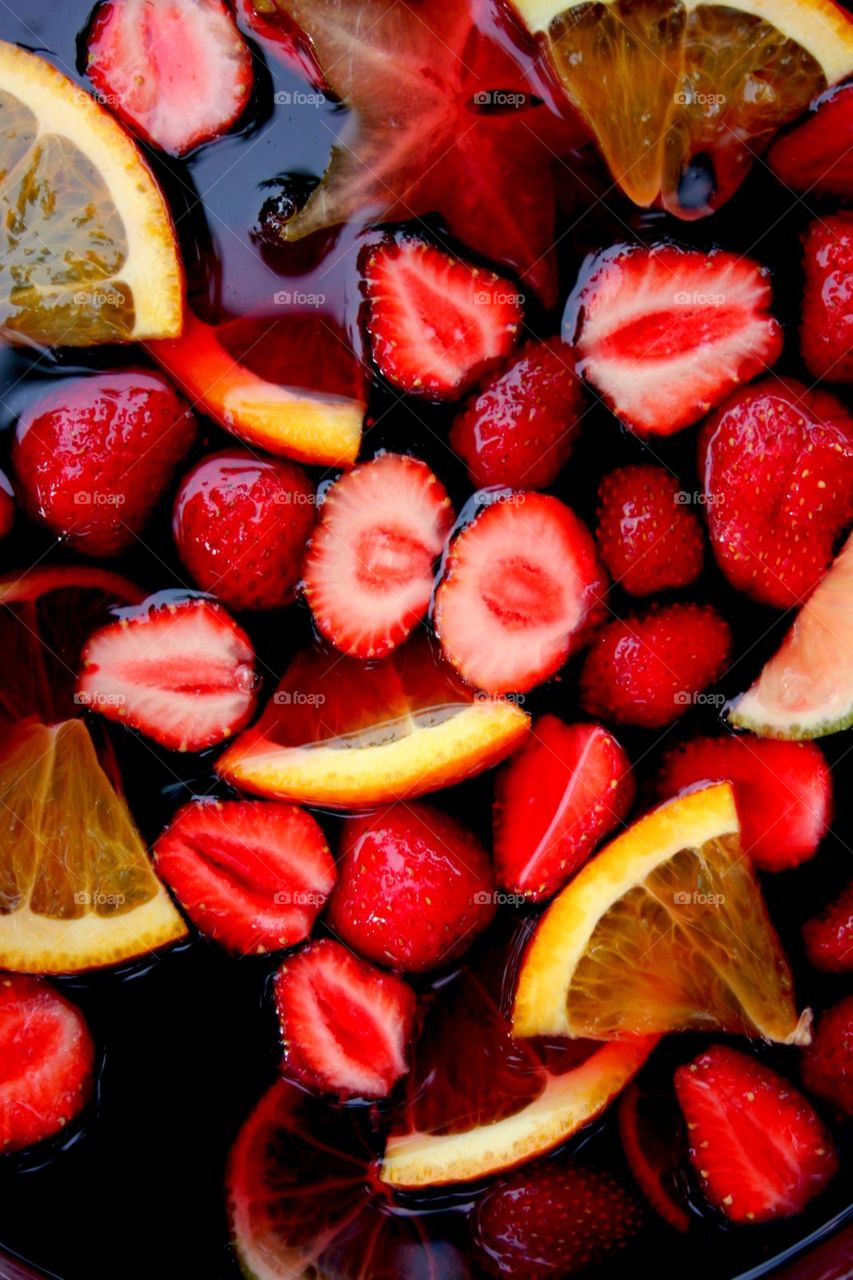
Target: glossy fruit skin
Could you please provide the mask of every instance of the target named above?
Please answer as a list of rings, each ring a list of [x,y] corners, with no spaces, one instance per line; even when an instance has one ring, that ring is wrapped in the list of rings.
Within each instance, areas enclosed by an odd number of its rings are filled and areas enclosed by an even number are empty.
[[[473,1217],[473,1239],[476,1258],[489,1276],[511,1280],[558,1280],[583,1273],[590,1267],[604,1266],[627,1246],[643,1226],[643,1214],[634,1197],[610,1174],[566,1163],[564,1159],[528,1166],[493,1183],[476,1205]]]
[[[630,761],[619,743],[604,727],[593,724],[568,724],[547,713],[534,721],[529,738],[496,776],[493,812],[495,869],[500,887],[535,902],[553,896],[580,867],[607,833],[629,812],[636,791]]]
[[[699,518],[683,501],[687,496],[674,476],[662,467],[636,463],[606,474],[599,488],[598,525],[596,535],[602,559],[615,583],[632,595],[643,596],[691,584],[701,572],[704,554],[704,542]]]
[[[61,381],[33,402],[18,420],[12,452],[13,467],[24,504],[32,516],[45,522],[54,533],[88,555],[110,557],[128,549],[141,534],[177,466],[191,446],[196,432],[195,418],[164,378],[148,371],[130,370],[100,373]]]
[[[812,390],[793,379],[773,377],[739,392],[705,423],[699,438],[699,469],[704,478],[705,505],[712,548],[717,562],[733,587],[776,609],[802,604],[829,568],[838,535],[853,516],[853,419],[838,398],[823,390]]]
[[[713,607],[694,604],[673,604],[650,609],[645,615],[613,620],[598,633],[588,650],[581,673],[581,705],[589,714],[610,722],[660,729],[684,714],[695,698],[722,676],[731,653],[731,635],[728,625]]]
[[[800,328],[802,357],[809,371],[816,378],[845,383],[853,381],[853,214],[842,212],[813,221],[804,236],[804,294]]]
[[[184,477],[176,496],[173,517],[173,531],[178,551],[195,584],[235,610],[255,611],[282,608],[292,603],[300,575],[305,546],[316,519],[315,487],[305,471],[296,464],[279,459],[257,457],[237,449],[206,456]]]
[[[821,970],[837,973],[853,972],[853,880],[851,880],[835,900],[829,903],[822,913],[803,924],[802,933],[807,955],[811,964]]]
[[[0,980],[0,1045],[3,1067],[0,1083],[0,1154],[20,1150],[60,1132],[80,1111],[92,1091],[95,1050],[91,1035],[80,1011],[43,980],[19,974],[5,974]]]
[[[853,83],[848,82],[831,88],[813,103],[809,111],[795,127],[775,140],[768,154],[768,164],[786,186],[800,192],[825,192],[847,199],[853,195]]]
[[[312,942],[286,959],[275,975],[273,987],[284,1047],[283,1072],[314,1091],[335,1094],[339,1099],[384,1097],[407,1069],[407,1049],[413,1028],[417,1002],[414,991],[398,977],[361,960],[332,938],[323,938]]]
[[[423,803],[414,803],[389,809],[385,813],[348,819],[344,821],[339,858],[339,879],[329,904],[328,921],[333,931],[364,957],[396,970],[419,973],[443,965],[462,954],[495,915],[492,868],[488,856],[476,838],[451,817]]]
[[[690,786],[709,781],[728,780],[733,784],[741,826],[743,849],[759,869],[770,872],[796,867],[814,856],[832,818],[832,775],[826,760],[817,744],[765,739],[748,735],[692,738],[666,754],[658,781],[658,794],[663,800]]]
[[[542,489],[551,485],[570,457],[579,432],[585,403],[582,385],[574,371],[574,357],[570,348],[556,338],[542,342],[528,341],[506,369],[489,379],[455,419],[450,434],[450,444],[467,466],[469,478],[475,489],[498,485],[514,488]]]
[[[853,1117],[853,994],[847,996],[820,1015],[813,1036],[812,1043],[803,1050],[801,1061],[801,1075],[804,1086],[811,1093],[827,1101],[846,1116]]]
[[[732,1223],[759,1223],[798,1214],[809,1200],[821,1192],[837,1171],[838,1161],[833,1140],[808,1101],[781,1076],[751,1056],[729,1046],[717,1044],[675,1071],[675,1088],[688,1128],[691,1159],[706,1197]]]

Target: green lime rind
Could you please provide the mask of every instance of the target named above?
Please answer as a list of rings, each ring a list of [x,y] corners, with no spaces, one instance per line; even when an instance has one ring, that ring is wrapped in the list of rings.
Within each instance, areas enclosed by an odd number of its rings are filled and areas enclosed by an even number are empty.
[[[728,721],[734,728],[748,730],[759,737],[799,741],[814,740],[841,732],[853,726],[853,701],[846,712],[839,717],[821,719],[817,717],[809,720],[793,719],[788,722],[768,722],[762,704],[753,691],[749,691],[729,707],[727,714]]]

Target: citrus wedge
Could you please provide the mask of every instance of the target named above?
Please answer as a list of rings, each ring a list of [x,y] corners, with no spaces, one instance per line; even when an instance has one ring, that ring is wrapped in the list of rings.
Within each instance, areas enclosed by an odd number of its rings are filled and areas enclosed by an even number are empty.
[[[66,718],[82,710],[73,698],[82,648],[92,631],[111,620],[111,607],[140,603],[143,593],[128,579],[94,566],[47,566],[0,578],[0,653],[4,654],[0,670],[0,726],[34,715],[47,723]]]
[[[813,739],[847,729],[853,722],[853,538],[852,534],[821,582],[806,601],[776,654],[768,661],[754,685],[733,704],[728,713],[732,724],[768,738]]]
[[[33,973],[73,972],[118,963],[185,937],[186,927],[154,873],[129,812],[102,769],[85,725],[79,719],[48,727],[30,719],[11,729],[0,742],[0,968]]]
[[[312,342],[309,326],[318,324],[297,316],[298,330],[285,335],[272,329],[255,340],[255,347],[266,350],[275,345],[283,365],[280,383],[255,371],[229,350],[226,344],[230,326],[211,326],[189,312],[183,334],[175,340],[150,343],[149,351],[190,399],[234,435],[270,452],[317,465],[350,467],[358,455],[366,403],[362,396],[361,375],[353,361],[354,376],[340,383],[340,370],[349,370],[350,362],[343,343],[329,340],[328,328],[317,327]],[[340,385],[340,394],[311,389],[316,376],[305,376],[321,357],[317,349],[322,342],[331,348],[325,354],[336,364],[338,375],[331,385]]]
[[[521,968],[513,1013],[513,1029],[518,1036],[549,1034],[607,1039],[691,1029],[720,1030],[786,1043],[809,1043],[810,1010],[797,1018],[789,966],[767,912],[750,859],[742,854],[733,790],[727,782],[684,793],[638,820],[585,866],[543,915]]]
[[[591,128],[615,179],[635,203],[646,207],[660,200],[668,211],[687,220],[703,216],[724,204],[746,175],[753,160],[781,126],[802,113],[816,94],[853,72],[853,18],[831,0],[735,0],[727,5],[690,0],[578,0],[511,0],[529,31],[542,37],[550,61],[569,98]]]
[[[46,61],[14,45],[0,41],[0,197],[3,209],[0,284],[0,335],[8,341],[77,346],[179,334],[183,315],[183,278],[172,221],[163,197],[137,147],[103,107]]]
[[[358,809],[424,794],[458,782],[499,762],[517,746],[529,730],[530,718],[515,702],[476,695],[445,667],[436,663],[426,639],[418,636],[386,659],[370,664],[309,649],[295,656],[260,720],[231,744],[217,762],[217,772],[239,789],[266,796],[330,808]]]

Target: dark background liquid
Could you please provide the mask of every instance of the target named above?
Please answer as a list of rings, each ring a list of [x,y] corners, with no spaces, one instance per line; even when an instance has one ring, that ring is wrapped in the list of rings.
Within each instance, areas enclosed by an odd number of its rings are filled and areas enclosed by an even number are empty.
[[[195,940],[122,970],[59,980],[58,984],[85,1012],[100,1049],[97,1096],[70,1132],[25,1154],[0,1157],[0,1243],[64,1280],[234,1280],[238,1273],[227,1243],[222,1191],[225,1156],[243,1119],[276,1073],[280,1049],[267,990],[275,958],[234,960],[202,939]],[[328,314],[346,327],[357,346],[353,229],[340,232],[331,256],[337,266],[304,272],[312,247],[261,254],[253,230],[275,175],[293,172],[321,175],[341,113],[332,105],[292,108],[275,102],[274,93],[301,85],[275,62],[259,58],[256,94],[240,130],[179,164],[151,158],[175,211],[195,307],[210,320],[256,315],[259,333],[275,318],[275,292],[289,285],[325,294]],[[779,372],[804,377],[798,354],[799,236],[811,213],[805,204],[773,182],[761,162],[731,204],[709,223],[679,224],[660,214],[640,214],[613,192],[603,171],[584,160],[584,177],[603,197],[585,211],[569,168],[561,176],[565,225],[574,227],[562,242],[560,307],[550,316],[531,309],[532,322],[544,335],[559,330],[560,312],[586,251],[624,239],[670,237],[749,253],[773,269],[777,314],[786,322],[787,342]],[[847,803],[852,781],[847,734],[821,744],[835,767],[837,823],[817,858],[798,871],[765,878],[768,900],[797,973],[799,1002],[823,1008],[842,993],[840,984],[804,966],[798,925],[840,887],[850,873],[853,838]],[[830,1189],[800,1220],[737,1232],[703,1212],[686,1242],[662,1227],[650,1236],[648,1257],[658,1276],[727,1280],[777,1253],[845,1208],[849,1161]],[[216,791],[208,757],[174,757],[127,732],[116,734],[132,808],[146,838],[153,839],[188,796]],[[364,453],[385,447],[415,451],[434,467],[461,506],[471,490],[447,444],[448,411],[395,403],[387,391],[375,386]],[[45,382],[72,372],[145,362],[141,350],[41,353],[0,349],[0,462],[4,467],[15,417]],[[35,49],[81,80],[88,0],[13,0],[22,17],[0,5],[0,37]],[[724,680],[728,697],[745,688],[778,643],[789,620],[747,602],[710,566],[688,597],[713,602],[733,625],[739,658]],[[598,478],[614,465],[651,456],[600,407],[585,418],[583,439],[554,490],[591,521]],[[164,504],[139,545],[116,566],[149,590],[187,585],[170,541],[168,505]],[[307,614],[298,606],[283,617],[245,620],[257,643],[269,688],[295,648],[311,639]],[[692,731],[718,729],[717,711],[697,707],[664,735],[620,732],[645,781],[652,777],[662,749]],[[441,794],[437,800],[489,839],[491,780],[485,777]],[[692,494],[700,490],[695,463],[695,430],[652,446]],[[14,542],[0,547],[1,570],[27,568],[52,544],[43,531],[19,521]],[[528,709],[575,717],[576,664],[528,700]],[[673,1036],[654,1057],[649,1073],[668,1084],[673,1064],[693,1054],[704,1041]],[[584,1149],[596,1159],[621,1164],[611,1115],[583,1136]],[[796,1079],[797,1050],[776,1048],[761,1055]],[[232,440],[208,421],[197,452],[227,446]],[[251,358],[274,370],[274,338],[269,336]],[[623,613],[631,603],[616,590],[611,605]],[[51,560],[74,560],[55,546]],[[336,818],[322,819],[334,841]]]

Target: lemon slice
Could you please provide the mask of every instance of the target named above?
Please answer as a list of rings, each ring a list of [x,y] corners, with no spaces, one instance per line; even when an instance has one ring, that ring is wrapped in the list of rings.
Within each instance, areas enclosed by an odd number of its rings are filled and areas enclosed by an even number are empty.
[[[14,45],[0,41],[0,197],[3,215],[0,248],[0,335],[9,342],[75,346],[179,335],[183,316],[183,280],[174,230],[165,201],[134,142],[97,102],[43,59]]]
[[[33,973],[73,972],[125,961],[186,936],[186,926],[154,873],[143,844],[125,804],[102,769],[85,725],[77,719],[48,727],[31,719],[10,730],[0,746],[0,968]]]
[[[752,161],[781,126],[799,115],[819,92],[853,72],[853,19],[831,0],[736,0],[729,4],[708,4],[693,0],[607,0],[566,4],[565,0],[511,0],[527,29],[543,39],[550,61],[567,94],[591,128],[614,177],[634,202],[645,207],[660,199],[667,210],[686,219],[707,215],[727,200],[747,173]]]
[[[786,1043],[809,1043],[810,1010],[797,1017],[789,966],[771,923],[751,863],[740,848],[738,819],[731,785],[724,783],[685,793],[643,817],[588,863],[544,914],[521,968],[513,1013],[513,1031],[520,1036],[550,1034],[607,1039],[680,1030],[721,1030]]]

